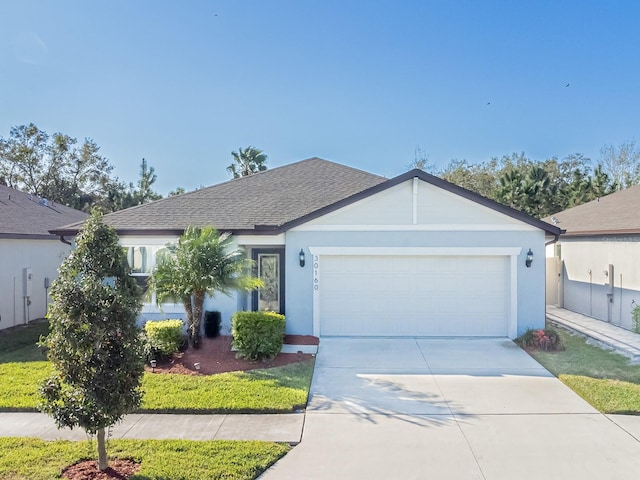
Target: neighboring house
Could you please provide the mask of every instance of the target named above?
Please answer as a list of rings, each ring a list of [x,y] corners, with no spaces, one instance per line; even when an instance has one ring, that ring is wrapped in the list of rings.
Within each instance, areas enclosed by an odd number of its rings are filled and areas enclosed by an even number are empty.
[[[287,333],[344,336],[514,336],[530,328],[544,327],[544,241],[556,238],[560,229],[416,169],[392,179],[388,179],[318,158],[314,158],[104,216],[104,221],[115,227],[128,251],[135,275],[144,279],[153,268],[156,251],[179,236],[188,225],[212,225],[231,234],[256,262],[257,271],[267,285],[258,292],[208,299],[204,308],[222,311],[223,325],[228,329],[230,316],[238,309],[273,310],[286,313]],[[151,302],[144,307],[143,316],[148,319],[183,315],[180,305],[162,305],[160,310]],[[69,236],[77,232],[80,223],[57,229],[52,233]],[[538,256],[529,269],[524,263],[529,250]]]
[[[567,232],[562,234],[558,243],[547,250],[548,274],[547,303],[555,305],[630,329],[632,325],[631,310],[640,303],[640,186],[635,186],[564,211],[544,219]]]
[[[82,221],[87,217],[85,213],[5,186],[0,184],[0,329],[26,323],[31,320],[44,317],[46,313],[47,303],[47,291],[51,281],[57,277],[58,268],[70,250],[70,245],[62,242],[59,236],[50,234],[48,230],[66,223]]]

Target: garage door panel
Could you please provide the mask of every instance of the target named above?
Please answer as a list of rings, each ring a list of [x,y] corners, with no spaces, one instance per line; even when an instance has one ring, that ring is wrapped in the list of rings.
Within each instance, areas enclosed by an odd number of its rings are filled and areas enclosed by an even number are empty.
[[[319,298],[321,335],[420,336],[505,336],[507,331],[509,279],[508,257],[390,256],[354,256],[322,256],[320,263],[320,283]]]

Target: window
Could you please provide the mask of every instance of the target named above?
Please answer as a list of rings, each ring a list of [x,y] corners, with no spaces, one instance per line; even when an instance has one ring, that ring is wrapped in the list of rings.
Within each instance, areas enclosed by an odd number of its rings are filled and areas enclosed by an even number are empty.
[[[142,246],[138,247],[127,247],[127,254],[129,265],[131,269],[132,273],[150,273],[150,270],[148,269],[147,254],[147,247]]]
[[[148,247],[142,246],[126,246],[128,263],[131,269],[131,274],[136,280],[138,284],[146,294],[148,289],[148,284],[151,271],[152,263],[150,256],[152,250]]]

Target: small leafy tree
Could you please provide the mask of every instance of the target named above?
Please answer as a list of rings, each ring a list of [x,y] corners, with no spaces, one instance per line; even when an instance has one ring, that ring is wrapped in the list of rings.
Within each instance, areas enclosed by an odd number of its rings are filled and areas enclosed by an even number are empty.
[[[262,282],[249,274],[253,262],[245,257],[243,249],[235,247],[228,232],[220,234],[214,227],[188,227],[175,245],[171,244],[158,253],[155,266],[150,279],[150,290],[155,291],[158,304],[167,301],[181,302],[185,309],[190,345],[196,349],[200,342],[200,326],[202,321],[204,300],[207,294],[222,293],[228,295],[234,290],[249,291],[262,286]]]
[[[49,310],[50,334],[41,342],[48,350],[48,356],[53,365],[53,373],[41,386],[42,401],[40,409],[51,416],[59,427],[82,427],[89,435],[97,434],[99,468],[102,472],[108,467],[105,440],[105,428],[114,424],[140,404],[141,395],[140,383],[144,368],[140,330],[135,323],[141,307],[140,290],[131,276],[124,249],[118,245],[118,238],[113,228],[103,224],[99,213],[95,211],[78,235],[76,247],[62,264],[59,277],[52,285],[50,292],[52,303]]]

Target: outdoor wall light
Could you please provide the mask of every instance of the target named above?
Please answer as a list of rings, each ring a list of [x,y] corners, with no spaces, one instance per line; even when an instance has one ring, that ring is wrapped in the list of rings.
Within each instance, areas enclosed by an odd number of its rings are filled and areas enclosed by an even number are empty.
[[[303,249],[301,249],[299,255],[299,263],[300,267],[304,267],[306,262],[305,261],[305,254]]]
[[[526,259],[525,263],[527,268],[531,267],[531,265],[533,261],[534,256],[532,251],[530,248],[527,253]]]

